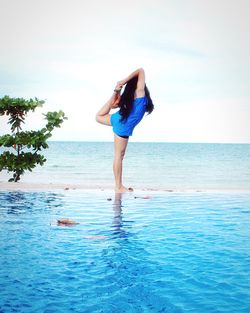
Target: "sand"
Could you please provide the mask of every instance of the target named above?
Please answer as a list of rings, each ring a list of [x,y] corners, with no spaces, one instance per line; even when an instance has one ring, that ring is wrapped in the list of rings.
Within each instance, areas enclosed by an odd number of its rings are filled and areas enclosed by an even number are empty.
[[[81,184],[53,183],[39,183],[31,182],[33,183],[21,182],[16,183],[12,182],[0,182],[0,191],[67,191],[71,190],[90,191],[113,191],[113,186],[93,186]],[[246,193],[250,193],[250,188],[241,189],[237,188],[231,189],[216,189],[208,188],[210,189],[198,188],[173,188],[169,187],[163,188],[156,188],[150,187],[148,188],[135,188],[134,192],[144,192],[142,191],[151,192],[164,192],[168,193],[173,192],[221,192]]]

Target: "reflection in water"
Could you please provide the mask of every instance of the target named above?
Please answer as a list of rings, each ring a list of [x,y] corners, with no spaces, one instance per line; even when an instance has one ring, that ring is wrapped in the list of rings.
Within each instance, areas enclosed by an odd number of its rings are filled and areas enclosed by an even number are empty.
[[[54,193],[36,192],[25,192],[15,191],[13,192],[6,192],[0,193],[0,214],[4,213],[17,215],[35,212],[47,211],[55,208],[59,208],[63,207],[62,195]]]
[[[115,229],[120,230],[120,229],[122,225],[122,193],[116,193],[113,205],[114,216],[113,219],[113,224],[115,228]]]
[[[15,215],[21,214],[25,211],[25,207],[24,207],[26,200],[25,194],[17,191],[18,192],[13,192],[5,193],[1,194],[0,199],[1,197],[1,203],[0,207],[2,212],[2,209],[6,208],[7,214],[17,214]]]
[[[113,207],[112,229],[109,244],[102,249],[101,264],[105,263],[106,267],[103,268],[104,273],[108,273],[108,278],[111,288],[115,285],[119,292],[129,297],[132,303],[136,302],[130,294],[126,294],[134,286],[139,286],[141,294],[148,296],[153,294],[152,293],[149,280],[145,285],[142,282],[142,277],[152,273],[151,260],[147,259],[147,253],[144,248],[143,241],[141,241],[136,230],[137,226],[132,226],[130,225],[136,222],[128,218],[129,214],[124,200],[127,199],[128,195],[120,193],[116,193],[114,198]],[[107,278],[97,280],[99,283],[107,285]],[[152,296],[158,300],[157,293]],[[137,311],[140,312],[142,311],[140,306]]]
[[[129,237],[129,233],[124,229],[125,224],[123,221],[122,205],[122,201],[123,193],[116,193],[115,196],[113,204],[113,210],[114,214],[112,223],[113,225],[113,237],[118,238],[127,238]]]

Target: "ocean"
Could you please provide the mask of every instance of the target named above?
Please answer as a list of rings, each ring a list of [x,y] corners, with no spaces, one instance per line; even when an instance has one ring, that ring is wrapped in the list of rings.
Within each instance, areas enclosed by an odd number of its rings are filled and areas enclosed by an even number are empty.
[[[113,142],[51,142],[45,154],[47,161],[43,167],[38,166],[32,173],[26,173],[22,178],[22,182],[43,184],[47,187],[42,190],[37,189],[21,188],[22,184],[10,184],[10,186],[20,186],[20,190],[2,190],[0,185],[0,312],[8,313],[15,312],[31,313],[35,312],[116,313],[166,312],[170,313],[199,312],[248,313],[250,309],[249,275],[250,261],[250,192],[250,144],[129,143],[124,163],[124,184],[136,188],[134,193],[116,194],[111,188],[113,184],[112,162],[113,158]],[[79,185],[85,188],[47,188],[50,184]],[[7,181],[11,174],[0,172],[0,183]],[[57,222],[66,219],[76,221],[75,225],[65,225]]]
[[[157,190],[204,189],[250,189],[250,144],[221,144],[199,143],[141,143],[129,142],[126,153],[123,170],[124,184],[136,188]],[[20,180],[24,182],[77,184],[93,188],[108,188],[113,187],[113,174],[112,170],[113,154],[113,142],[50,142],[47,150],[43,153],[47,159],[47,161],[44,166],[37,166],[32,173],[27,172]],[[11,174],[4,171],[0,173],[0,182],[7,181]],[[3,150],[4,149],[0,149],[0,154]]]

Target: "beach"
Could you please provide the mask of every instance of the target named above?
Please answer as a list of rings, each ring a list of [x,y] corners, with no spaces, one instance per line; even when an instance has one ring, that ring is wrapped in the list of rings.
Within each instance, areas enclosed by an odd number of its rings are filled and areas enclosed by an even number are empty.
[[[123,169],[124,185],[138,191],[232,191],[250,191],[250,144],[228,144],[148,143],[138,143],[130,142],[127,151],[124,161]],[[31,172],[27,172],[21,177],[21,181],[16,184],[7,183],[12,174],[5,171],[0,172],[0,190],[14,189],[27,190],[33,189],[50,190],[60,189],[103,190],[113,190],[114,184],[112,167],[113,161],[113,142],[49,142],[49,148],[43,152],[47,160],[43,167],[38,166]]]
[[[249,55],[250,1],[139,1],[26,1],[0,1],[1,18],[0,103],[0,313],[250,313],[250,59]]]
[[[31,183],[19,182],[15,183],[11,182],[0,182],[0,191],[21,191],[25,192],[30,191],[64,191],[73,190],[85,192],[91,192],[89,191],[97,192],[101,191],[114,192],[113,186],[104,186],[106,187],[98,186],[90,186],[81,184],[53,183]],[[220,188],[212,189],[193,188],[187,189],[177,189],[143,188],[136,188],[132,193],[167,193],[171,192],[180,193],[191,193],[195,192],[216,193],[250,193],[250,188],[240,189],[236,188],[228,189],[218,189]]]

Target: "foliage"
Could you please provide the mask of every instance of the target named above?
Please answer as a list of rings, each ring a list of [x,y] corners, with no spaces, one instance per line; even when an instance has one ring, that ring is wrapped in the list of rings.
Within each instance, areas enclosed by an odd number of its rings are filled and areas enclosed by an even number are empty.
[[[49,112],[44,115],[47,122],[44,128],[36,131],[22,131],[22,126],[25,122],[25,118],[28,112],[33,111],[38,107],[40,107],[44,104],[44,100],[38,100],[37,98],[26,100],[22,98],[10,98],[9,96],[5,96],[0,99],[0,116],[6,115],[9,116],[8,122],[11,126],[11,134],[6,134],[0,137],[0,147],[5,147],[9,149],[0,155],[0,171],[7,168],[8,172],[13,172],[13,177],[8,180],[16,182],[20,180],[20,176],[27,170],[32,171],[38,164],[43,165],[46,160],[44,156],[37,152],[49,147],[47,141],[52,135],[52,132],[55,127],[60,127],[64,120],[67,119],[63,111],[55,112]],[[14,153],[10,151],[14,148]]]

